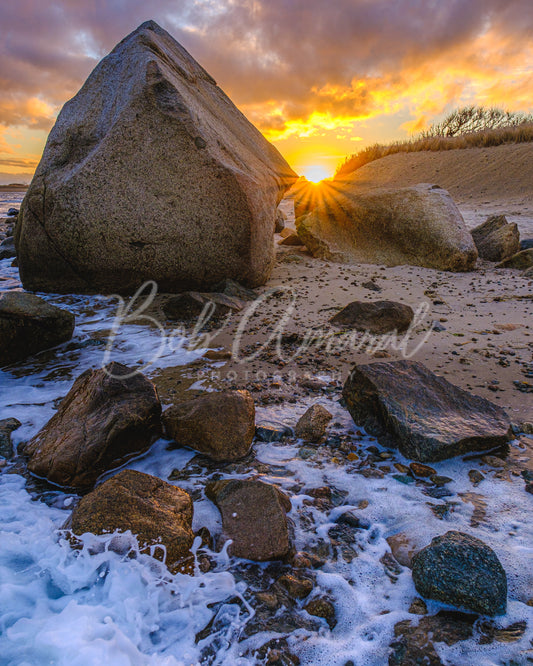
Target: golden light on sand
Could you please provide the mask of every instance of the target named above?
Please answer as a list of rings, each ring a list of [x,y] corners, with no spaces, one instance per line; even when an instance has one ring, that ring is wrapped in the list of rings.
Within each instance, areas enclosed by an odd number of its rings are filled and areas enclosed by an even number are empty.
[[[309,181],[314,183],[318,183],[325,179],[332,177],[327,168],[321,165],[310,165],[302,169],[302,175]]]

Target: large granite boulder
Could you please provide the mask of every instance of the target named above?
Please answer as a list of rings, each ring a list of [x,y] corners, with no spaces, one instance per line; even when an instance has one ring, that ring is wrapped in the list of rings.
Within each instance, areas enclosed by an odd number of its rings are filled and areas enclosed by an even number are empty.
[[[452,384],[442,377],[436,375],[419,362],[405,360],[390,362],[380,362],[354,367],[343,388],[343,395],[348,409],[356,424],[363,427],[385,444],[398,447],[405,456],[420,462],[439,461],[471,451],[487,450],[503,444],[512,439],[511,422],[503,409],[487,400],[470,393]]]
[[[230,554],[240,557],[257,561],[266,561],[286,557],[292,549],[288,521],[286,514],[291,508],[291,503],[287,495],[273,485],[257,480],[224,480],[210,483],[206,488],[206,495],[214,502],[221,512],[224,534],[233,541],[229,548]]]
[[[250,393],[244,390],[229,390],[206,394],[169,407],[163,414],[163,422],[166,434],[179,445],[189,447],[217,461],[233,461],[241,459],[249,453],[255,433],[255,408],[253,399]]]
[[[367,263],[391,266],[407,264],[452,271],[467,271],[473,269],[478,255],[472,238],[459,211],[448,192],[436,186],[426,184],[394,189],[378,188],[362,192],[356,184],[343,181],[332,181],[323,186],[322,195],[299,200],[295,206],[297,233],[314,256],[343,263]]]
[[[413,557],[412,564],[413,581],[418,592],[424,597],[433,599],[456,606],[460,606],[472,611],[489,615],[505,614],[507,602],[507,581],[505,571],[493,550],[482,541],[470,535],[450,530],[444,535],[434,538],[430,545],[420,551]]]
[[[471,232],[480,257],[489,261],[498,262],[502,261],[520,251],[520,241],[518,228],[516,224],[509,223],[504,215],[490,215],[485,222],[474,228]]]
[[[112,363],[105,368],[86,371],[77,378],[67,396],[62,400],[56,413],[37,435],[22,448],[23,454],[29,458],[28,465],[30,472],[55,484],[79,490],[90,488],[101,474],[116,467],[129,458],[147,450],[160,434],[161,405],[154,385],[144,376],[118,363]]]
[[[124,39],[97,66],[76,96],[64,106],[48,139],[43,156],[22,205],[15,235],[22,282],[27,289],[60,292],[132,292],[148,279],[157,281],[162,291],[206,290],[212,283],[231,277],[251,287],[266,282],[274,262],[273,235],[277,204],[296,176],[279,153],[231,102],[205,70],[161,27],[149,20]]]
[[[160,559],[166,554],[166,565],[171,565],[188,555],[194,539],[192,529],[193,503],[187,492],[156,477],[133,470],[123,470],[83,497],[63,527],[80,536],[86,533],[101,534],[130,531],[137,536],[141,550],[150,552]]]
[[[374,335],[380,335],[396,331],[400,333],[408,329],[414,317],[414,312],[410,306],[392,301],[385,300],[372,302],[354,301],[350,303],[329,320],[335,327],[354,329],[367,332]]]
[[[71,339],[75,326],[75,316],[66,310],[52,305],[35,295],[22,292],[11,291],[0,294],[0,367],[21,360],[38,352],[54,347]]]

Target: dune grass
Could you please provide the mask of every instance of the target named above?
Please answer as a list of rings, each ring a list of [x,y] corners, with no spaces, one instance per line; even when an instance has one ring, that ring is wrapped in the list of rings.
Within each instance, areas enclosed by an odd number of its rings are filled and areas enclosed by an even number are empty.
[[[533,117],[501,111],[497,109],[483,109],[483,107],[469,107],[465,109],[460,109],[451,114],[441,123],[433,126],[417,137],[408,140],[395,142],[387,145],[375,144],[347,157],[337,170],[335,177],[344,176],[371,162],[391,154],[404,152],[436,151],[482,147],[490,147],[504,144],[533,142]],[[466,117],[469,122],[460,123]],[[490,125],[493,118],[494,127]]]

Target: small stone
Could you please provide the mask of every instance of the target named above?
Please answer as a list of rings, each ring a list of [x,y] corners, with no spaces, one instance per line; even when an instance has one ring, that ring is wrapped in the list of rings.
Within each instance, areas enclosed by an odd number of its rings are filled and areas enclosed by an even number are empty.
[[[468,472],[469,480],[470,478],[471,483],[475,486],[479,485],[485,478],[485,476],[478,470],[473,469]]]
[[[415,476],[426,478],[437,474],[436,470],[429,466],[421,463],[415,462],[411,462],[409,466],[411,470]]]
[[[338,313],[330,319],[330,323],[338,327],[366,331],[375,335],[380,335],[394,331],[401,333],[408,329],[414,317],[414,312],[410,306],[392,301],[377,301],[373,302],[355,301],[346,306]]]
[[[454,480],[449,477],[435,474],[430,477],[431,482],[436,486],[443,486],[453,481]]]
[[[521,424],[521,430],[524,434],[533,435],[533,423],[529,422],[525,422]]]
[[[256,426],[255,435],[258,440],[264,442],[277,442],[283,440],[284,438],[292,436],[293,433],[291,428],[281,423],[270,421],[268,422],[261,422]]]
[[[284,575],[278,579],[278,583],[287,590],[289,596],[295,599],[302,599],[308,596],[313,589],[313,584],[311,580],[305,578],[301,578],[291,575]]]
[[[312,448],[303,446],[299,449],[298,453],[299,457],[305,460],[309,459],[315,456],[316,454],[316,450]]]
[[[319,404],[312,405],[298,421],[295,428],[295,436],[309,442],[318,442],[323,438],[326,432],[327,426],[333,417],[329,411]]]
[[[305,611],[311,615],[325,619],[332,630],[336,624],[335,609],[332,603],[324,597],[316,597],[309,602],[304,608]]]
[[[0,420],[0,456],[8,460],[13,457],[13,447],[11,439],[11,433],[16,430],[22,425],[21,422],[14,418],[10,418],[6,419]]]
[[[426,615],[428,613],[426,604],[423,599],[419,598],[415,598],[411,604],[409,609],[409,613],[419,615]]]
[[[497,456],[486,455],[481,458],[482,462],[490,466],[491,467],[497,468],[501,468],[505,466],[505,461],[500,458],[496,457]]]

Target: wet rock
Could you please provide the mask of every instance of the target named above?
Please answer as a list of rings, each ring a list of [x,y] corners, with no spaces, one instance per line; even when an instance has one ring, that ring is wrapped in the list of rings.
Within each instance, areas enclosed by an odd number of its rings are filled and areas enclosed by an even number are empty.
[[[92,487],[101,474],[116,467],[130,457],[147,450],[160,434],[160,422],[161,406],[155,387],[147,378],[119,363],[111,363],[103,369],[88,370],[78,377],[66,397],[62,400],[56,413],[37,435],[24,446],[23,453],[29,458],[28,469],[34,474],[58,485],[81,490]]]
[[[401,532],[387,537],[386,540],[396,561],[403,566],[411,568],[412,564],[412,560],[414,556],[420,549],[417,542],[413,536],[405,532]]]
[[[291,652],[286,638],[273,638],[258,649],[256,655],[258,659],[265,660],[264,663],[268,666],[299,666],[301,662],[299,658]]]
[[[222,391],[207,394],[172,406],[163,413],[163,422],[166,434],[179,445],[191,448],[217,461],[234,461],[245,457],[250,451],[255,432],[255,408],[253,399],[249,391]]]
[[[373,281],[369,281],[362,283],[362,287],[366,289],[371,291],[380,292],[382,291],[382,287],[381,287],[376,283]]]
[[[70,312],[52,305],[35,295],[16,291],[11,291],[0,294],[0,367],[26,358],[40,351],[54,347],[71,339],[75,325],[75,317]]]
[[[365,192],[348,181],[335,181],[335,186],[326,192],[321,203],[310,199],[307,205],[298,207],[296,225],[298,234],[309,250],[316,256],[324,259],[346,263],[369,263],[390,266],[406,264],[453,271],[471,270],[475,265],[477,253],[473,240],[456,205],[445,190],[426,184],[394,189],[373,189]]]
[[[13,207],[10,207],[7,212],[7,216],[12,217],[14,217],[18,215],[20,210]]]
[[[79,536],[87,533],[100,534],[111,533],[117,530],[122,532],[130,530],[137,537],[142,550],[153,553],[158,559],[162,559],[166,548],[166,565],[172,565],[188,555],[194,539],[192,530],[193,504],[187,492],[156,477],[133,470],[123,470],[82,498],[64,527]]]
[[[419,598],[415,598],[412,602],[409,609],[409,613],[419,615],[426,615],[428,613],[426,604],[423,599]]]
[[[288,437],[292,436],[293,432],[291,428],[281,423],[269,421],[271,422],[262,422],[256,426],[255,434],[258,440],[264,442],[276,442]]]
[[[184,292],[168,299],[162,306],[163,311],[167,318],[174,321],[188,321],[199,318],[204,312],[206,321],[210,319],[219,319],[235,312],[239,312],[245,307],[245,303],[241,300],[237,298],[223,294],[217,293]]]
[[[17,256],[15,247],[15,243],[14,239],[11,235],[0,243],[0,260],[11,258],[15,258]]]
[[[429,466],[421,463],[416,462],[412,462],[408,465],[413,474],[418,477],[426,478],[436,474],[436,470]]]
[[[505,614],[507,601],[507,581],[505,571],[493,550],[480,540],[467,534],[449,530],[445,535],[434,538],[429,546],[424,548],[413,557],[412,564],[413,581],[418,592],[422,596],[487,615]]]
[[[471,482],[475,487],[485,479],[485,476],[478,470],[469,470],[468,475]]]
[[[257,561],[265,561],[285,558],[291,550],[287,513],[292,508],[289,498],[274,486],[257,480],[225,480],[211,483],[206,487],[206,496],[214,502],[221,512],[224,534],[234,542],[229,547],[229,552],[234,556]]]
[[[329,411],[319,404],[314,404],[308,409],[298,421],[295,428],[295,436],[309,442],[318,442],[323,438],[326,432],[327,426],[333,417]]]
[[[414,317],[414,312],[409,306],[391,301],[377,301],[373,302],[355,301],[346,306],[330,320],[333,325],[344,328],[351,328],[362,331],[367,331],[374,335],[380,335],[394,331],[401,333],[408,329]]]
[[[533,249],[526,249],[528,250],[523,250],[506,259],[500,263],[495,267],[499,268],[508,268],[524,270],[528,269],[533,267]]]
[[[7,459],[11,459],[14,453],[11,438],[11,433],[19,428],[23,424],[15,418],[8,418],[6,419],[0,420],[0,457]]]
[[[165,30],[150,20],[122,40],[109,55],[98,64],[76,96],[64,106],[50,134],[43,156],[21,207],[16,237],[22,282],[30,290],[64,292],[132,293],[147,280],[155,280],[162,292],[202,291],[223,278],[232,278],[251,286],[265,283],[274,264],[273,221],[278,202],[297,177],[279,153],[237,109],[207,72]]]
[[[316,597],[309,602],[304,608],[304,609],[308,614],[325,619],[332,630],[337,623],[334,605],[326,597],[320,596],[322,597]]]
[[[512,438],[511,424],[507,414],[498,406],[485,399],[467,392],[433,373],[420,363],[406,360],[390,362],[382,362],[354,367],[344,386],[343,396],[350,414],[356,423],[378,438],[383,444],[398,447],[405,456],[420,462],[438,461],[472,451],[482,451],[504,444]]]
[[[520,251],[520,244],[519,233],[517,225],[509,223],[504,215],[493,215],[488,217],[486,221],[474,228],[471,232],[480,257],[486,260],[494,262],[500,262]]]
[[[300,600],[303,599],[309,595],[313,589],[313,582],[307,578],[286,574],[278,579],[277,583],[285,589],[291,598]]]
[[[520,241],[520,250],[533,249],[533,238],[529,238],[531,239],[524,239]]]

